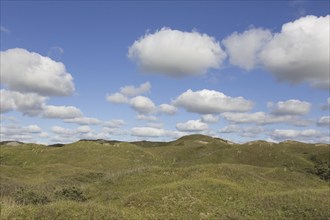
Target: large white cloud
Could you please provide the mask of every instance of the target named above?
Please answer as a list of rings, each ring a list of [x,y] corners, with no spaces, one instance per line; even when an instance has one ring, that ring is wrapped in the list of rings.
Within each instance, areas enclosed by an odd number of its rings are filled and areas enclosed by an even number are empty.
[[[38,95],[34,93],[24,93],[13,91],[9,91],[1,88],[0,93],[0,104],[1,108],[0,108],[2,113],[12,111],[14,110],[19,111],[26,115],[33,116],[40,114],[43,108],[46,98]]]
[[[307,83],[314,87],[321,88],[330,88],[329,65],[329,48],[330,16],[328,15],[323,17],[309,16],[303,17],[295,21],[284,24],[280,33],[276,33],[273,38],[263,49],[260,55],[261,61],[265,67],[277,77],[280,81],[288,81],[294,83]]]
[[[264,45],[273,37],[270,31],[258,28],[260,29],[251,29],[246,31],[241,34],[235,32],[223,40],[222,43],[225,45],[226,51],[229,56],[229,60],[231,64],[236,65],[244,69],[249,70],[253,69],[258,63],[258,54],[261,50]]]
[[[83,115],[81,111],[77,108],[73,106],[60,106],[46,105],[48,106],[44,106],[43,109],[42,116],[46,118],[52,118],[67,119],[80,117]]]
[[[132,108],[136,111],[141,114],[147,114],[154,113],[156,109],[156,107],[154,103],[148,98],[143,96],[138,96],[131,99],[130,99],[129,103]]]
[[[199,120],[189,120],[189,121],[182,123],[178,123],[176,124],[176,128],[181,131],[195,132],[199,131],[203,131],[208,129],[208,125],[205,123]]]
[[[277,102],[275,105],[272,102],[268,103],[268,107],[271,108],[271,113],[277,115],[305,115],[309,113],[311,106],[311,104],[307,102],[293,99],[289,99],[291,100]]]
[[[34,52],[30,52],[21,48],[17,48],[13,49],[9,49],[5,51],[1,51],[1,84],[6,85],[8,89],[21,92],[29,92],[36,93],[42,96],[66,96],[72,94],[74,90],[73,78],[70,73],[67,72],[63,63],[54,61],[48,57],[46,57]]]
[[[251,110],[254,105],[252,101],[247,100],[242,97],[236,97],[234,98],[217,91],[204,89],[205,90],[193,91],[189,89],[176,98],[173,102],[175,106],[184,108],[189,112],[193,112],[203,114],[210,114],[226,112],[243,112]]]
[[[218,68],[226,57],[225,53],[221,48],[219,43],[213,38],[207,35],[196,32],[184,32],[167,28],[162,28],[162,29],[152,34],[149,33],[142,37],[131,45],[128,52],[128,57],[136,62],[143,72],[157,73],[164,74],[176,77],[183,76],[201,74],[205,73],[210,68]]]

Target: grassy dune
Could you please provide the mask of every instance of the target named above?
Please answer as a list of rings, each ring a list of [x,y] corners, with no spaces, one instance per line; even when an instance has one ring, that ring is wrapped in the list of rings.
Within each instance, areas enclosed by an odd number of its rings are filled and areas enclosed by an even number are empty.
[[[23,144],[16,146],[10,146],[4,142],[1,146],[1,219],[330,219],[329,156],[330,158],[329,145],[320,145],[291,142],[276,144],[259,141],[240,145],[229,143],[224,140],[200,135],[190,135],[169,143],[133,142],[81,141],[61,147],[49,147],[31,144]]]

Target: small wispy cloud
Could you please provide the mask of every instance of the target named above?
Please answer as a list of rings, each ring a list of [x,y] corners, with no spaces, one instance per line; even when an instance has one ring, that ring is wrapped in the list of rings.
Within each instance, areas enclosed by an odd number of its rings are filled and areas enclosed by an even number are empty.
[[[52,58],[58,58],[64,53],[64,49],[58,46],[54,46],[50,48],[47,55]]]
[[[3,26],[0,26],[0,31],[3,33],[10,34],[11,32],[11,31]]]

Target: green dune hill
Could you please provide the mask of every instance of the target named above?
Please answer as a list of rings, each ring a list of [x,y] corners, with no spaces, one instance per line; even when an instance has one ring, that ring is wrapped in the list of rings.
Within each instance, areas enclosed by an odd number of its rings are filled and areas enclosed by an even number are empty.
[[[256,141],[243,144],[237,144],[218,138],[214,138],[202,135],[189,135],[170,142],[151,142],[145,141],[127,142],[100,140],[83,140],[70,144],[48,146],[15,142],[1,142],[1,219],[330,219],[330,203],[329,172],[330,144],[311,144],[289,141],[276,144],[263,141]]]

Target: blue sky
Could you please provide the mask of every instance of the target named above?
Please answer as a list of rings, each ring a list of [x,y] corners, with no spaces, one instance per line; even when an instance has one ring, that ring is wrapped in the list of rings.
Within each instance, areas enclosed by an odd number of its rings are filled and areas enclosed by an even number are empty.
[[[176,2],[126,1],[122,2],[100,1],[1,1],[1,140],[14,140],[43,143],[71,142],[84,138],[95,138],[126,140],[171,140],[187,134],[200,133],[240,142],[262,139],[276,142],[291,139],[310,142],[329,142],[329,6],[329,1],[186,1]]]

